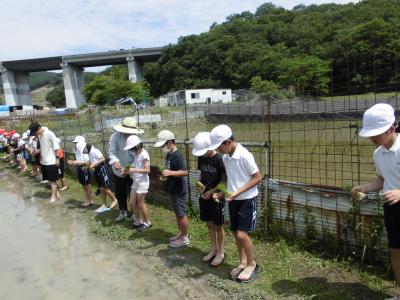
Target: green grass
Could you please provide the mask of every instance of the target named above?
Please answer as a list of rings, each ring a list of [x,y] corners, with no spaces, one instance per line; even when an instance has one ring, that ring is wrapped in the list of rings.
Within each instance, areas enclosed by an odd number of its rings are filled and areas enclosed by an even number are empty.
[[[118,214],[117,210],[98,216],[91,210],[79,208],[83,194],[82,189],[75,178],[67,175],[69,189],[62,193],[63,204],[60,208],[86,222],[92,232],[113,245],[130,249],[133,253],[160,258],[163,263],[157,266],[156,270],[161,278],[166,278],[172,274],[183,280],[195,280],[206,286],[217,288],[220,292],[219,297],[230,299],[277,299],[289,297],[297,299],[383,299],[400,292],[388,278],[386,270],[377,267],[367,266],[362,266],[350,260],[342,259],[326,259],[317,254],[304,251],[299,242],[290,244],[282,240],[268,240],[261,238],[265,234],[259,229],[253,235],[257,261],[262,265],[263,271],[254,283],[248,284],[239,284],[229,280],[228,275],[231,269],[237,265],[238,257],[233,238],[226,227],[226,260],[220,268],[212,268],[201,262],[201,258],[209,249],[208,235],[205,224],[199,221],[198,217],[193,213],[189,214],[191,242],[190,248],[172,249],[167,246],[167,239],[176,233],[176,221],[173,212],[164,204],[159,202],[155,199],[147,199],[151,220],[155,226],[143,234],[129,229],[129,220],[117,225],[114,220]],[[0,163],[9,172],[14,172],[12,168]],[[96,206],[100,203],[96,196]],[[30,183],[28,178],[25,184],[36,184]]]

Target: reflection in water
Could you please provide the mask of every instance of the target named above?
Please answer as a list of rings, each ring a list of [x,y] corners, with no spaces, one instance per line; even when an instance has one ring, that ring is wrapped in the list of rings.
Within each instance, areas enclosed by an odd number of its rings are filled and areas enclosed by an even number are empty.
[[[24,185],[22,181],[18,183],[12,180],[0,171],[0,235],[1,242],[0,251],[0,280],[1,284],[0,293],[0,299],[110,299],[110,297],[117,299],[178,299],[179,297],[174,290],[162,282],[147,269],[145,259],[123,249],[112,249],[105,243],[95,237],[89,235],[85,225],[67,214],[59,207],[49,204],[46,199],[31,196],[35,194],[30,183]]]

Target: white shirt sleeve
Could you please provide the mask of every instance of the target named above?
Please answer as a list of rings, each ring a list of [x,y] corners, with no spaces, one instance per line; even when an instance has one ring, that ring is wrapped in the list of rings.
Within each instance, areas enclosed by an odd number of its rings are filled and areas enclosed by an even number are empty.
[[[246,170],[247,170],[249,175],[253,175],[259,171],[259,169],[256,163],[255,162],[253,154],[252,155],[249,151],[249,154],[245,157],[244,162],[244,166]]]

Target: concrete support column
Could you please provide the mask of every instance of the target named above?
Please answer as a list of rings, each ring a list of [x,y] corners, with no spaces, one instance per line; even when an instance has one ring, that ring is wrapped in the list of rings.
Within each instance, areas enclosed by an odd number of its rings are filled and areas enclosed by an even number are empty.
[[[29,81],[28,82],[29,73],[20,72],[16,72],[12,71],[0,66],[0,72],[2,76],[3,85],[6,105],[12,106],[19,105],[31,105],[32,101],[31,101]]]
[[[144,79],[143,70],[143,64],[136,60],[134,56],[127,56],[127,59],[126,57],[128,67],[129,81],[134,82],[136,82]]]
[[[65,91],[66,101],[66,108],[78,108],[87,101],[85,99],[81,91],[84,86],[84,78],[83,73],[84,69],[64,62],[61,65],[63,72],[63,79]]]

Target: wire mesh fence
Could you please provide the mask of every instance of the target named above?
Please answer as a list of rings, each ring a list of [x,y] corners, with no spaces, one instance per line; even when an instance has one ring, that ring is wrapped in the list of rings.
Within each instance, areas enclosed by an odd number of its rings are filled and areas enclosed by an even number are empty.
[[[350,254],[364,261],[387,261],[387,244],[383,221],[382,200],[379,194],[369,194],[366,200],[359,202],[351,198],[349,191],[353,186],[366,182],[376,176],[372,156],[375,147],[369,140],[359,138],[358,133],[362,125],[362,113],[377,102],[390,103],[398,112],[399,108],[398,96],[399,76],[396,62],[389,69],[385,62],[372,60],[373,68],[358,64],[358,59],[349,57],[340,62],[342,69],[341,74],[330,74],[329,92],[323,96],[316,89],[308,90],[300,84],[297,89],[302,91],[303,97],[279,100],[273,97],[258,97],[258,101],[234,102],[226,104],[216,103],[175,107],[150,108],[138,111],[131,106],[92,108],[62,115],[18,116],[1,120],[1,126],[7,129],[15,129],[19,132],[26,131],[30,122],[35,119],[52,130],[60,137],[67,152],[73,153],[72,139],[77,135],[84,135],[89,142],[107,154],[109,138],[113,131],[112,127],[128,116],[138,117],[139,126],[146,131],[141,137],[151,157],[151,186],[149,197],[166,202],[166,195],[163,191],[158,166],[165,160],[160,150],[152,147],[158,132],[164,128],[174,132],[178,147],[185,156],[189,170],[188,202],[195,211],[198,206],[198,196],[193,185],[199,175],[197,168],[197,158],[191,155],[192,145],[191,141],[198,132],[209,131],[218,124],[224,123],[231,127],[236,140],[252,152],[264,179],[259,187],[261,212],[258,227],[264,230],[265,235],[283,237],[305,242],[312,247],[337,254]]]

